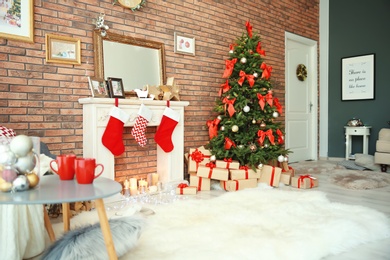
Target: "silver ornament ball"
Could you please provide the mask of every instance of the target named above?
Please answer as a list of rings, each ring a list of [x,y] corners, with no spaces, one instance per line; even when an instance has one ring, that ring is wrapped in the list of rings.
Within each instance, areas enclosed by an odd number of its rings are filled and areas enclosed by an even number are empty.
[[[232,128],[233,133],[234,132],[238,132],[239,128],[237,125],[233,125]]]
[[[14,180],[12,184],[13,184],[13,189],[16,191],[23,191],[29,189],[29,182],[26,176],[24,175],[18,175],[18,177]]]
[[[15,137],[14,137],[10,143],[10,149],[16,156],[17,157],[21,157],[25,156],[30,152],[32,151],[33,145],[32,139],[25,135],[19,135]]]
[[[225,129],[224,125],[223,127],[222,125],[220,128],[221,131],[224,131]]]
[[[272,112],[274,113],[272,114],[274,118],[277,118],[279,115],[279,113],[275,111],[276,112]]]
[[[248,60],[244,57],[240,59],[240,62],[243,64],[245,64],[247,61]]]
[[[284,156],[283,155],[279,155],[278,158],[278,162],[283,162],[284,160]]]
[[[256,79],[258,77],[258,73],[255,72],[253,75]]]
[[[245,111],[246,113],[250,111],[250,107],[246,105],[243,109],[244,113]]]
[[[211,155],[210,158],[211,163],[212,162],[216,161],[216,156],[215,155]]]

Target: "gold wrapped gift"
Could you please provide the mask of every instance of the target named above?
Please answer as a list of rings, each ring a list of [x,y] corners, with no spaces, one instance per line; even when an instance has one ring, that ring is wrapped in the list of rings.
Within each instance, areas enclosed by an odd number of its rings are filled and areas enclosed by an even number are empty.
[[[286,174],[282,172],[280,179],[280,183],[282,183],[286,185],[290,185],[291,180],[291,176],[288,174]]]

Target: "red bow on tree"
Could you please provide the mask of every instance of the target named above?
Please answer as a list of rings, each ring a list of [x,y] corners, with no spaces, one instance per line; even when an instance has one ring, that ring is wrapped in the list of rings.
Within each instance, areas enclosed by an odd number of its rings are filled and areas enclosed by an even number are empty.
[[[231,44],[230,43],[229,48],[231,51],[235,49],[233,48],[238,45],[236,44]]]
[[[226,111],[226,106],[228,106],[228,109],[227,109],[229,113],[230,117],[232,117],[236,111],[235,110],[234,106],[233,106],[236,99],[237,98],[234,98],[230,100],[226,97],[223,100],[224,105],[225,103],[225,109]]]
[[[252,38],[252,27],[249,22],[248,20],[246,23],[247,34],[248,32],[249,38]]]
[[[275,97],[274,100],[274,104],[277,109],[279,114],[281,115],[282,113],[282,107],[279,102],[278,98]]]
[[[260,69],[262,69],[263,70],[261,78],[267,79],[267,80],[269,79],[271,75],[272,67],[270,66],[268,66],[263,62],[260,67]]]
[[[254,78],[254,76],[252,75],[247,75],[244,71],[240,71],[239,76],[241,77],[238,81],[238,83],[241,87],[246,77],[247,81],[248,80],[250,87],[253,87],[254,83],[255,83]]]
[[[217,118],[213,120],[209,120],[207,121],[207,125],[209,128],[209,136],[210,140],[215,137],[217,136],[218,128],[219,122],[220,124],[220,120],[221,119]]]
[[[272,145],[275,145],[274,138],[273,134],[272,129],[269,129],[266,131],[259,130],[257,134],[259,138],[258,141],[260,145],[263,145],[265,138],[266,137],[268,137],[269,140]]]
[[[235,58],[231,60],[225,60],[225,65],[226,67],[224,73],[222,77],[225,78],[229,78],[233,71],[235,63],[237,62],[237,58]]]
[[[261,42],[258,42],[256,49],[257,53],[259,53],[261,55],[266,56],[265,53],[265,51],[261,49]]]
[[[221,88],[219,92],[219,96],[223,95],[221,94],[224,93],[230,90],[231,88],[230,84],[229,86],[229,82],[227,79],[225,83],[221,85]]]
[[[235,147],[236,147],[235,143],[227,137],[225,137],[225,142],[224,146],[225,150],[230,150],[232,146]]]
[[[268,92],[265,97],[266,100],[268,104],[272,107],[273,103],[273,100],[272,91],[268,91]]]
[[[276,133],[278,136],[278,144],[282,145],[284,143],[284,139],[282,131],[279,129],[278,130],[277,128]]]
[[[257,96],[259,100],[259,104],[262,110],[264,110],[265,102],[265,97],[258,93],[257,92]]]

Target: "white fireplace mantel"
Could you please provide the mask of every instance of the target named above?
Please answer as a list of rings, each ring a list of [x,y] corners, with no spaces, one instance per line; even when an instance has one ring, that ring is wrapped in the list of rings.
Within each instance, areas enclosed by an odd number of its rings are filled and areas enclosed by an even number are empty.
[[[115,104],[115,99],[105,98],[80,98],[79,103],[83,105],[83,157],[95,158],[98,163],[102,163],[105,169],[102,176],[115,180],[115,163],[114,156],[102,143],[102,136],[108,123],[110,110]],[[157,172],[160,178],[160,181],[164,183],[173,180],[181,180],[184,178],[183,169],[184,143],[184,107],[188,106],[190,102],[184,101],[170,101],[169,103],[171,108],[180,114],[180,120],[172,135],[172,139],[174,146],[174,150],[169,153],[165,153],[157,144]],[[125,127],[134,126],[141,103],[145,105],[154,112],[152,118],[147,126],[159,126],[163,113],[167,105],[167,101],[146,100],[124,99],[119,99],[119,103],[118,107],[130,115],[130,119],[125,123]]]

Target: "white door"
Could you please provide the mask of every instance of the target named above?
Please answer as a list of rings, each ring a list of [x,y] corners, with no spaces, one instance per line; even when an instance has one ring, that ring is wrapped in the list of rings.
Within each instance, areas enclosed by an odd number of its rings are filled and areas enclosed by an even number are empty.
[[[286,32],[285,79],[286,84],[285,101],[285,122],[286,126],[285,145],[291,152],[288,156],[290,162],[294,162],[306,160],[317,160],[317,102],[318,98],[317,75],[317,42],[297,35]],[[297,69],[299,65],[301,67],[300,71],[304,71],[303,67],[305,67],[307,72],[307,77],[299,79],[297,75]]]

